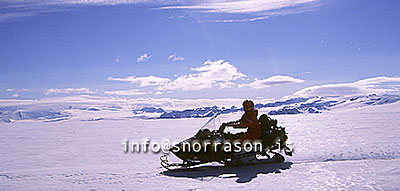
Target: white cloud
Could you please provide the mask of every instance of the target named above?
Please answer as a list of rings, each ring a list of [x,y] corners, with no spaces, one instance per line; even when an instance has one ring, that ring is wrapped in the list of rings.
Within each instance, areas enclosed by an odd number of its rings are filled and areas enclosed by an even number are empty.
[[[234,22],[250,22],[254,21],[267,19],[273,16],[294,14],[298,14],[303,12],[316,10],[320,5],[321,0],[210,0],[208,1],[191,1],[187,2],[184,5],[180,4],[169,6],[160,7],[159,9],[182,9],[201,12],[206,13],[207,17],[211,17],[209,13],[215,13],[215,19],[207,20],[198,20],[201,22],[231,23]]]
[[[105,91],[104,94],[111,95],[123,95],[127,96],[138,95],[145,95],[149,93],[140,90],[134,89],[130,89],[132,90],[127,90],[111,91]]]
[[[11,96],[15,98],[17,98],[21,96],[17,93],[16,93]]]
[[[39,6],[60,5],[113,5],[124,4],[145,3],[150,1],[148,0],[2,0],[6,3],[14,3],[12,7],[19,5],[20,7],[23,6],[29,6],[27,5],[34,6]]]
[[[284,76],[278,75],[277,76],[273,76],[265,79],[260,80],[256,79],[252,83],[246,84],[240,84],[239,87],[249,87],[253,89],[261,89],[269,87],[275,85],[279,85],[297,83],[302,83],[305,81],[300,79],[299,79],[288,76]]]
[[[251,14],[259,16],[254,18],[242,18],[208,21],[209,22],[246,22],[269,18],[268,16],[275,15],[281,15],[294,14],[315,9],[321,0],[206,0],[202,1],[192,0],[183,1],[177,0],[2,0],[3,11],[0,14],[0,21],[5,21],[24,17],[28,17],[51,12],[64,11],[84,6],[104,6],[138,4],[144,4],[151,8],[158,7],[161,9],[185,9],[195,11],[210,13],[223,13],[232,15],[235,14]]]
[[[160,95],[164,94],[160,91],[158,91],[153,94],[155,95]]]
[[[84,6],[104,6],[111,5],[134,4],[145,3],[149,4],[156,3],[162,3],[162,0],[2,0],[1,2],[0,21],[6,21],[26,17],[34,16],[40,14],[61,11],[69,10],[73,8]]]
[[[131,82],[129,83],[136,84],[140,84],[138,85],[142,87],[147,86],[157,86],[166,84],[171,80],[167,78],[158,77],[150,75],[151,76],[143,77],[139,77],[131,76],[124,78],[120,78],[108,77],[107,80],[114,81]]]
[[[115,60],[116,63],[118,63],[122,60],[120,60],[120,56],[117,56]]]
[[[293,8],[299,6],[305,5],[319,1],[317,0],[228,0],[230,1],[224,0],[216,0],[212,1],[196,1],[192,3],[194,4],[189,5],[165,6],[160,9],[190,9],[199,10],[203,12],[220,13],[258,13],[262,12],[278,10],[288,8]]]
[[[14,89],[10,88],[5,90],[8,92],[28,92],[32,90],[30,89],[24,89],[26,88],[20,89]]]
[[[31,91],[31,89],[27,89],[23,88],[24,89],[16,90],[16,92],[27,92]]]
[[[185,58],[180,56],[177,56],[177,54],[171,54],[168,58],[168,60],[177,61],[181,61],[185,60]]]
[[[166,91],[166,92],[175,90],[192,91],[204,89],[217,88],[223,89],[224,88],[232,88],[236,86],[236,80],[245,80],[246,75],[238,71],[236,67],[228,62],[221,60],[216,61],[206,60],[201,67],[191,68],[192,73],[179,75],[175,75],[175,79],[164,78],[155,76],[149,76],[141,77],[131,76],[124,78],[107,77],[107,80],[114,81],[128,82],[133,84],[137,84],[141,87],[150,86],[157,86],[156,89],[159,93],[154,94],[158,96],[161,91]],[[249,87],[255,89],[262,89],[274,85],[278,85],[304,82],[304,80],[298,79],[288,76],[279,76],[279,75],[260,80],[255,80],[254,82],[246,84],[239,84],[238,87]]]
[[[61,4],[89,4],[98,5],[112,5],[125,4],[142,3],[148,2],[148,0],[60,0],[56,1],[59,2]]]
[[[241,22],[250,22],[260,20],[267,19],[271,17],[269,16],[263,16],[259,17],[250,18],[238,19],[231,19],[215,20],[208,20],[207,22],[224,23]]]
[[[91,89],[85,88],[66,88],[62,89],[52,88],[47,90],[46,90],[45,94],[47,95],[56,94],[92,94],[96,92],[89,90]]]
[[[217,84],[221,89],[227,88],[231,88],[235,86],[235,83],[229,81],[227,82],[221,82]]]
[[[205,89],[211,88],[215,86],[219,86],[221,88],[228,87],[232,87],[233,81],[246,76],[242,73],[238,72],[237,68],[229,63],[222,60],[214,61],[209,60],[203,63],[203,67],[193,68],[191,70],[197,73],[193,73],[179,76],[174,80],[160,87],[159,86],[159,90],[179,90],[179,89],[187,91]]]
[[[400,77],[377,77],[373,78],[369,78],[350,83],[330,84],[315,86],[308,87],[294,93],[295,96],[303,97],[320,96],[338,96],[355,95],[370,94],[374,93],[381,94],[399,92],[398,84],[400,83]]]
[[[144,53],[144,54],[140,56],[137,58],[137,62],[144,62],[151,58],[152,54],[151,56],[150,53]]]

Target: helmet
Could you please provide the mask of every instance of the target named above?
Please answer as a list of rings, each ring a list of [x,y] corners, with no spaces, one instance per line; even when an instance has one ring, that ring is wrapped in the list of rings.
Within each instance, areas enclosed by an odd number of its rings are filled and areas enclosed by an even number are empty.
[[[245,100],[242,105],[243,105],[243,108],[245,112],[249,111],[253,111],[254,109],[254,103],[250,100]]]

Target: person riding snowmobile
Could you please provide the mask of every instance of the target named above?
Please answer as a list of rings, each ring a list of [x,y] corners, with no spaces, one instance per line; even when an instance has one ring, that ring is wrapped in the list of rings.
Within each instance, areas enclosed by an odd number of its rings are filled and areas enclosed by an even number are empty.
[[[180,163],[169,163],[166,154],[160,157],[162,167],[168,170],[181,169],[186,169],[198,165],[211,162],[217,162],[229,166],[237,166],[251,164],[262,164],[283,163],[286,159],[279,153],[282,149],[287,156],[292,156],[292,151],[286,144],[288,137],[284,127],[277,126],[277,121],[268,117],[266,114],[261,115],[258,121],[258,112],[254,107],[254,103],[247,99],[243,104],[244,113],[240,120],[222,124],[217,131],[211,131],[209,125],[215,125],[217,122],[218,113],[205,123],[199,131],[193,136],[178,143],[173,147],[168,150],[183,161]],[[230,133],[224,134],[223,132],[228,125],[234,128],[247,128],[247,133],[231,134]],[[247,142],[256,144],[261,143],[261,148],[248,151],[246,145]],[[238,142],[244,144],[239,146],[244,149],[236,150]],[[259,159],[256,155],[267,156],[268,158]],[[232,144],[225,144],[233,142],[234,148],[232,150]],[[195,148],[199,148],[196,152]]]
[[[222,133],[228,125],[234,128],[247,128],[247,132],[245,133],[240,133],[237,138],[239,140],[254,140],[258,139],[261,135],[261,127],[257,118],[258,118],[258,112],[259,111],[254,108],[254,104],[251,100],[247,100],[243,102],[243,108],[245,113],[243,115],[240,120],[226,123],[223,123],[220,127],[217,132]]]

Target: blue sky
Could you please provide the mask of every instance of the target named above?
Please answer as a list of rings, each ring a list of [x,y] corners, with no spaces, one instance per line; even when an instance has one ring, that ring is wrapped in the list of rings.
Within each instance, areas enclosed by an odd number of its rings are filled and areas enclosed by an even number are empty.
[[[377,1],[367,0],[306,0],[286,1],[282,0],[186,1],[183,5],[180,1],[94,0],[90,1],[74,0],[36,0],[2,0],[0,6],[0,98],[24,99],[83,94],[114,96],[169,98],[279,98],[312,87],[318,87],[329,84],[362,85],[363,91],[381,83],[398,83],[400,67],[400,2],[392,0]],[[360,79],[376,79],[367,85]],[[399,90],[398,84],[392,84],[391,90]]]

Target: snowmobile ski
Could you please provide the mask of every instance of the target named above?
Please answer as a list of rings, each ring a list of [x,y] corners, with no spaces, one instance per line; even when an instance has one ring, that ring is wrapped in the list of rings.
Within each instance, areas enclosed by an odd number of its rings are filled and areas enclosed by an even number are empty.
[[[165,155],[164,155],[160,157],[161,165],[161,166],[167,170],[188,169],[186,168],[189,168],[203,163],[201,162],[189,162],[175,163],[171,163],[168,161],[168,157]]]

